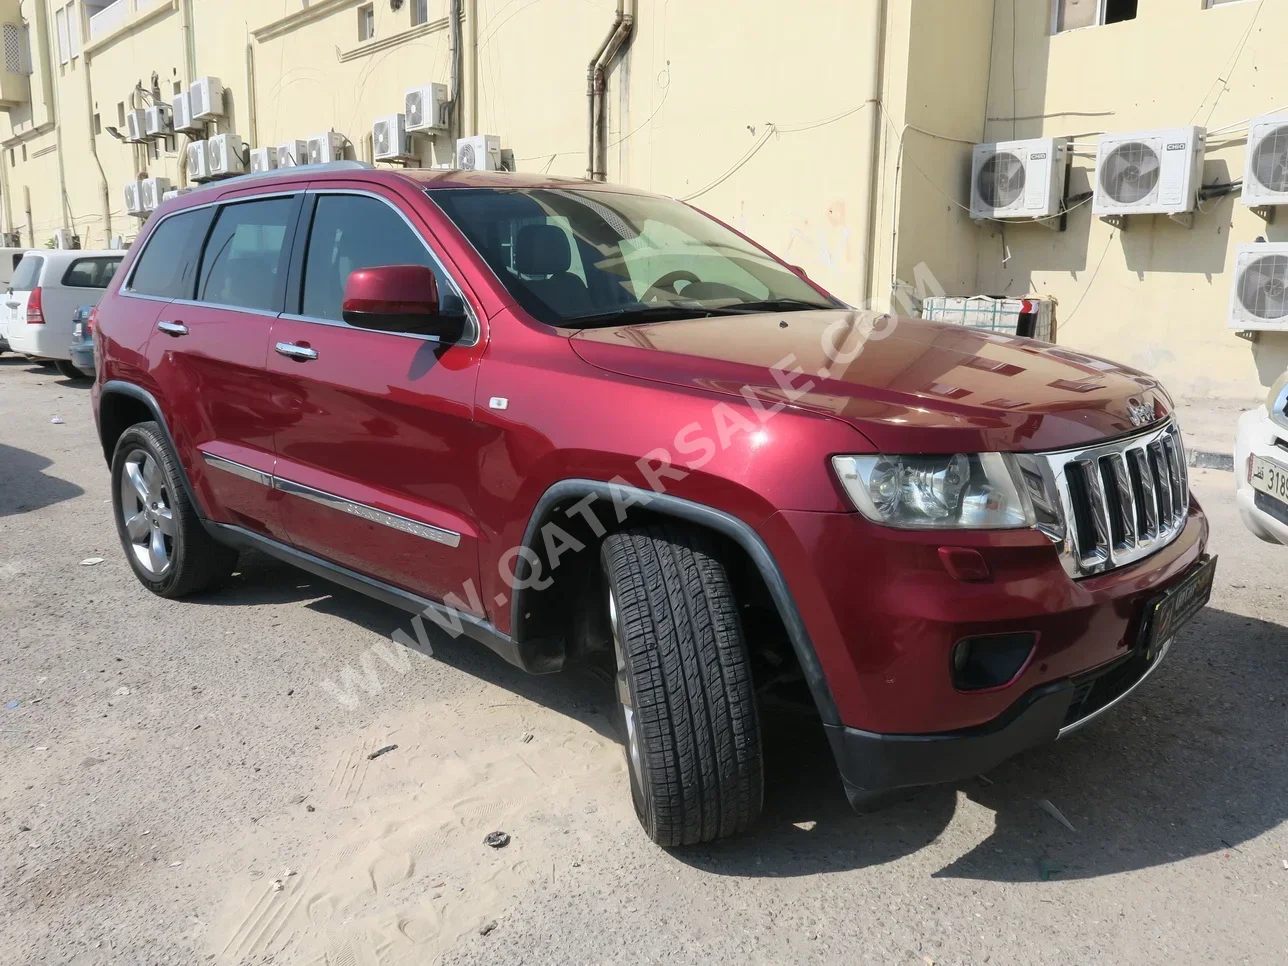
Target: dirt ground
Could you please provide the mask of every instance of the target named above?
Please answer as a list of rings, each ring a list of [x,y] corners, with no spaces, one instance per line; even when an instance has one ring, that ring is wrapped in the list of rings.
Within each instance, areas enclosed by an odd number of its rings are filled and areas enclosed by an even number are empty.
[[[637,829],[605,685],[584,671],[529,678],[470,641],[431,637],[432,655],[389,642],[398,628],[415,636],[405,615],[260,556],[248,558],[227,590],[181,604],[152,597],[135,582],[114,535],[106,470],[93,428],[86,387],[6,355],[0,370],[0,963],[298,964],[835,962],[886,964],[1278,963],[1288,961],[1288,658],[1287,550],[1258,543],[1238,522],[1230,473],[1194,471],[1194,488],[1210,514],[1220,564],[1213,604],[1182,633],[1165,665],[1134,699],[1100,725],[954,788],[930,789],[870,817],[851,814],[816,728],[770,719],[766,813],[755,834],[712,847],[663,852]],[[512,836],[503,850],[482,844],[494,829]],[[1053,803],[1073,831],[1038,804]]]

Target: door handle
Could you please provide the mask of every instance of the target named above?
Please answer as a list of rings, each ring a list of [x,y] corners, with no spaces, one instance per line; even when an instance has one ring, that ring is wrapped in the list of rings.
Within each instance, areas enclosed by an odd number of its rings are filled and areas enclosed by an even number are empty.
[[[181,322],[162,321],[157,324],[157,329],[173,337],[180,337],[188,334],[189,330],[187,326]]]
[[[285,342],[278,342],[275,346],[275,351],[281,355],[301,361],[312,361],[318,359],[318,352],[314,349]]]

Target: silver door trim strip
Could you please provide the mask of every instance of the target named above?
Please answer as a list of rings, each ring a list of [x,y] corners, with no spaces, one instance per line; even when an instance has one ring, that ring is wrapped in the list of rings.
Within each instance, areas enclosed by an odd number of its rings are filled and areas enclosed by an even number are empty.
[[[270,488],[273,486],[273,478],[270,474],[231,460],[208,453],[203,451],[201,455],[205,463],[213,468],[221,470],[230,474]]]
[[[236,476],[344,513],[452,548],[460,547],[461,534],[414,520],[258,470],[227,459],[203,452],[202,457],[207,464]]]

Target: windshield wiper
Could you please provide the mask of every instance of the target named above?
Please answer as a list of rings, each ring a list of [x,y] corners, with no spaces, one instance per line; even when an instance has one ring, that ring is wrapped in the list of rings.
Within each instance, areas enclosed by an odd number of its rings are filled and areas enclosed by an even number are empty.
[[[586,328],[649,321],[667,321],[727,315],[742,314],[726,307],[716,308],[706,308],[699,306],[682,306],[673,304],[629,306],[609,312],[600,313],[561,320],[558,324],[563,327],[576,328]]]
[[[828,310],[837,309],[836,305],[789,298],[779,298],[737,303],[726,308],[730,311],[737,313],[805,311]]]

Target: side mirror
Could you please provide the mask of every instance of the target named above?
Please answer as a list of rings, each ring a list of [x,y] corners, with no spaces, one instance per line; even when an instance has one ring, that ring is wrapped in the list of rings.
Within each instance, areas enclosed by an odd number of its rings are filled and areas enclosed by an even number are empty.
[[[440,315],[439,295],[436,277],[428,267],[417,265],[389,265],[356,270],[350,274],[345,288],[342,310],[343,320],[351,326],[381,331],[412,332],[432,337],[443,343],[456,343],[464,337],[465,317]]]

